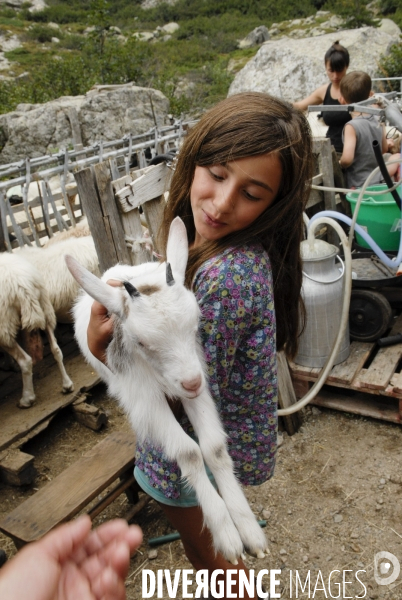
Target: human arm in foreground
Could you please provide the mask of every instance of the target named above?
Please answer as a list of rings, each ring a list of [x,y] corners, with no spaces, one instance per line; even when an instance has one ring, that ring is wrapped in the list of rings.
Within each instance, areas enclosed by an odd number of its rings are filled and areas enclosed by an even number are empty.
[[[124,582],[128,572],[130,556],[143,540],[140,528],[136,526],[130,526],[122,519],[107,522],[92,531],[90,518],[86,515],[55,528],[38,541],[26,546],[0,570],[0,598],[12,600],[53,600],[125,600],[126,595]]]

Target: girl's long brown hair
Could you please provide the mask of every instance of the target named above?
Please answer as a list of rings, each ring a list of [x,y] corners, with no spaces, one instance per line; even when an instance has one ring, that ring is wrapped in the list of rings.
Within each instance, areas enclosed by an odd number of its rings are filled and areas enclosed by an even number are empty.
[[[185,283],[190,287],[197,270],[206,260],[228,248],[259,240],[269,254],[273,272],[275,308],[277,321],[277,348],[286,350],[288,356],[293,357],[297,352],[298,339],[304,320],[304,308],[300,294],[302,279],[302,272],[299,248],[303,232],[303,222],[302,215],[308,198],[312,173],[312,148],[310,130],[305,117],[288,103],[264,93],[248,92],[232,96],[222,101],[206,113],[187,135],[180,151],[170,188],[170,194],[161,231],[162,241],[166,244],[170,223],[176,216],[180,216],[186,225],[190,245],[195,239],[195,228],[190,201],[190,191],[196,166],[223,164],[241,158],[277,151],[283,170],[281,187],[273,204],[247,228],[230,234],[220,240],[204,244],[200,247],[190,250]]]

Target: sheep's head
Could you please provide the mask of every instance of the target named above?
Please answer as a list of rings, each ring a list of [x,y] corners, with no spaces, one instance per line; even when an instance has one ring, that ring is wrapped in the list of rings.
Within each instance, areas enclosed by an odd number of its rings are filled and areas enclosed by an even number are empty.
[[[172,222],[167,249],[167,263],[158,266],[154,263],[137,267],[117,267],[124,272],[121,288],[111,287],[88,272],[76,261],[70,257],[66,257],[68,268],[81,286],[90,296],[103,304],[111,314],[116,315],[114,335],[107,352],[108,363],[113,372],[122,372],[131,368],[142,369],[142,376],[154,376],[166,394],[171,397],[194,398],[200,394],[205,385],[205,375],[203,371],[203,356],[198,340],[199,307],[193,294],[183,286],[188,255],[187,234],[183,222],[177,218]]]

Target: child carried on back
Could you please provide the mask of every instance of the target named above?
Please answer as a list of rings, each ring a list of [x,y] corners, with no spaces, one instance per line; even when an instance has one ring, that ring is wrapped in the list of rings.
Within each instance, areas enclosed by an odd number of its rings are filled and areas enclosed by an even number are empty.
[[[385,130],[375,115],[354,111],[352,115],[352,120],[345,125],[343,133],[344,149],[339,164],[343,168],[347,187],[352,189],[362,187],[365,181],[370,174],[378,165],[373,148],[373,141],[377,140],[383,153],[387,152],[387,146]],[[371,78],[366,72],[356,71],[345,75],[340,84],[341,96],[340,100],[341,104],[354,104],[368,99],[371,94]],[[398,169],[398,162],[387,166],[388,171],[392,177]],[[370,182],[374,185],[381,182],[383,177],[379,171]],[[396,158],[395,154],[392,158]]]

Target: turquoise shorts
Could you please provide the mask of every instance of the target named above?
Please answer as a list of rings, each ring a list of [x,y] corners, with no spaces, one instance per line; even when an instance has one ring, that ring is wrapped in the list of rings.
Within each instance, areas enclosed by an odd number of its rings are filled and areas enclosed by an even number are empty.
[[[178,485],[180,496],[176,499],[166,498],[160,489],[153,486],[150,482],[148,477],[135,465],[134,473],[134,477],[144,492],[146,493],[158,502],[166,505],[180,507],[194,507],[199,505],[196,495],[194,490],[183,481],[178,481]],[[206,464],[205,466],[206,472],[213,486],[217,489],[217,485],[211,472]]]

